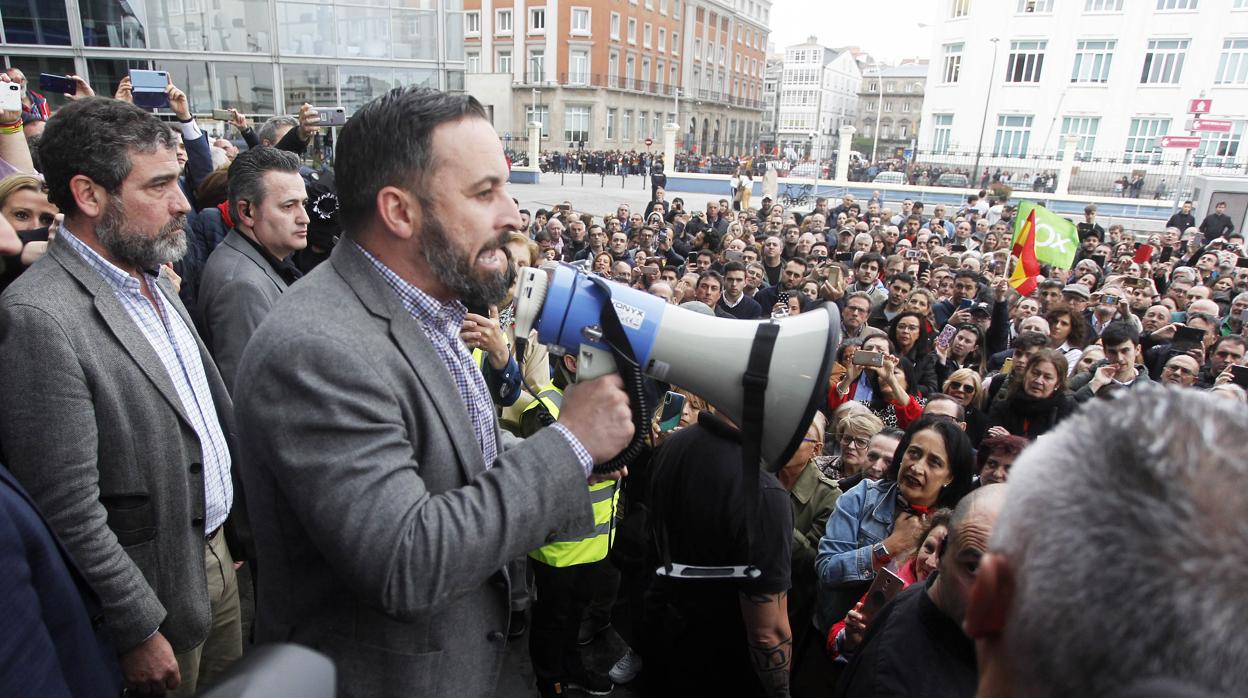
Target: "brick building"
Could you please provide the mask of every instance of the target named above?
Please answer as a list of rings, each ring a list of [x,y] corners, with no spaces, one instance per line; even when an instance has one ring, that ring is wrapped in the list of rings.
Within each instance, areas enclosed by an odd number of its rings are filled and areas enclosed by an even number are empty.
[[[770,0],[580,0],[466,0],[465,5],[465,87],[491,109],[497,131],[518,147],[527,134],[527,121],[543,122],[543,149],[585,149],[661,150],[664,125],[674,120],[681,126],[678,149],[723,154],[754,152],[761,127],[763,78]]]

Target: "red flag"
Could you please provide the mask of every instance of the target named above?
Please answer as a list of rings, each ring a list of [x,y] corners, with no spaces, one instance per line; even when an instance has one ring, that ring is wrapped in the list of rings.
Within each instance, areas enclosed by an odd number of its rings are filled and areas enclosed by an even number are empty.
[[[1040,273],[1040,266],[1035,251],[1035,233],[1036,225],[1034,209],[1027,218],[1016,236],[1011,255],[1016,259],[1015,267],[1010,278],[1010,285],[1024,296],[1030,295],[1037,287]]]

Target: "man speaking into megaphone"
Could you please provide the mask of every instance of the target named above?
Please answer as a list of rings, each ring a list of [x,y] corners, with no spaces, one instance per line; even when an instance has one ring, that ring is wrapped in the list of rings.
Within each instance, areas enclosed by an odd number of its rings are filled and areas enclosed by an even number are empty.
[[[501,435],[484,381],[459,337],[466,307],[500,302],[508,286],[503,246],[507,233],[523,226],[517,207],[504,188],[509,171],[497,136],[477,99],[430,89],[405,88],[392,91],[360,108],[341,131],[336,172],[345,237],[326,263],[291,288],[252,337],[241,362],[235,396],[243,449],[241,469],[261,567],[257,608],[257,641],[295,641],[329,654],[337,668],[339,696],[492,696],[505,649],[510,610],[506,563],[563,535],[592,530],[595,522],[586,483],[595,465],[609,461],[632,441],[633,429],[629,401],[616,374],[584,382],[568,391],[558,422],[523,441]]]

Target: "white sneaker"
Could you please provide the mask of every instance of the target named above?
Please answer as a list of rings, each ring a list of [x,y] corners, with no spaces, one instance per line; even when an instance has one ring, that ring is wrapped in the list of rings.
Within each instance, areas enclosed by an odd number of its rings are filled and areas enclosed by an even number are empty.
[[[624,656],[615,663],[609,672],[609,676],[612,681],[617,684],[623,684],[628,683],[635,679],[642,669],[642,657],[629,649]]]

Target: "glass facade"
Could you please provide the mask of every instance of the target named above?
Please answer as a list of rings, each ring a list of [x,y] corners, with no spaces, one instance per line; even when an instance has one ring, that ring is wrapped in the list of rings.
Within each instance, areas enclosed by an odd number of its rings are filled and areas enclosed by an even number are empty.
[[[111,94],[130,68],[166,70],[191,99],[196,114],[207,114],[213,107],[236,108],[254,117],[293,112],[305,101],[319,106],[341,105],[350,113],[392,87],[416,84],[455,90],[463,90],[465,23],[461,0],[75,0],[78,19],[71,21],[68,0],[0,0],[0,22],[6,67],[20,67],[28,76],[42,72],[84,75],[98,94]],[[48,95],[55,107],[64,101],[60,95]]]

